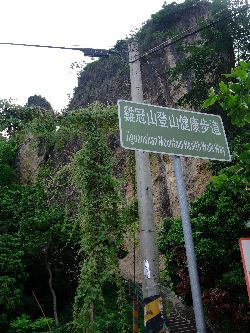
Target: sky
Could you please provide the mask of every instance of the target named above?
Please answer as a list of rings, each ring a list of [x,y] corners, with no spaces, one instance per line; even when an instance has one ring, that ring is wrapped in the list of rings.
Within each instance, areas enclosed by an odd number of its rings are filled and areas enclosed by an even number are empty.
[[[79,46],[85,48],[103,48],[108,49],[114,46],[117,40],[123,39],[138,28],[163,6],[165,0],[52,0],[0,0],[0,43],[4,42],[49,45],[70,47]],[[14,103],[22,105],[26,103],[29,96],[36,94],[45,97],[51,104],[54,110],[60,111],[66,107],[73,93],[73,89],[77,86],[77,69],[72,69],[72,63],[82,63],[91,60],[78,51],[45,49],[29,47],[0,45],[0,99],[14,99]]]

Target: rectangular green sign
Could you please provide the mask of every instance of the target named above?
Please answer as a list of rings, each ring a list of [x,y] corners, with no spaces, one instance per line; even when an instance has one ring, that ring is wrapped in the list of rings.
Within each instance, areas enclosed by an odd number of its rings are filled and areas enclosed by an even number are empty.
[[[174,155],[196,157],[200,158],[227,161],[231,160],[230,154],[226,137],[221,117],[217,115],[208,114],[162,107],[122,100],[118,100],[118,104],[120,135],[121,146],[127,149],[137,150]]]

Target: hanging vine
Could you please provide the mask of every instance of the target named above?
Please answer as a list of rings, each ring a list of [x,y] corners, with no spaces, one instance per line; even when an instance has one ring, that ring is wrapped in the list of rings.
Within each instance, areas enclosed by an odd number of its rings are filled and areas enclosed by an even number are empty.
[[[123,238],[124,226],[122,215],[118,188],[115,180],[112,175],[111,157],[107,144],[107,129],[111,127],[112,123],[112,109],[104,110],[100,105],[96,105],[84,111],[84,130],[85,142],[82,149],[77,153],[74,160],[75,170],[75,178],[81,190],[82,198],[78,216],[80,224],[81,242],[81,258],[82,258],[80,275],[74,307],[74,322],[76,331],[87,332],[112,332],[114,329],[113,325],[116,321],[115,331],[126,332],[122,318],[123,307],[121,301],[126,298],[121,296],[123,293],[121,281],[119,277],[118,264],[118,254]],[[118,310],[114,321],[110,316],[110,305]],[[113,289],[112,302],[110,299],[111,294],[108,290]]]

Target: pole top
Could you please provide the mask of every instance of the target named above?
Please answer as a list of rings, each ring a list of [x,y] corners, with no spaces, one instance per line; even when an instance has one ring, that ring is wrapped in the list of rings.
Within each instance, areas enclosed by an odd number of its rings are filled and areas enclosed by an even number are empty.
[[[132,41],[134,42],[132,42],[128,44],[129,58],[129,62],[131,63],[137,61],[135,60],[139,60],[139,55],[138,42]]]

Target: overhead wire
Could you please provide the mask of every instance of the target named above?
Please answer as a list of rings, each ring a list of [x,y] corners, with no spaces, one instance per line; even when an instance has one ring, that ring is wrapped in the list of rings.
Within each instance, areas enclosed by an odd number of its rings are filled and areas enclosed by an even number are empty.
[[[101,49],[85,48],[79,47],[75,47],[55,46],[51,45],[31,44],[24,43],[4,42],[0,42],[0,45],[20,46],[31,47],[43,48],[54,49],[71,50],[75,51],[79,51],[83,52],[85,56],[96,57],[107,57],[112,53],[116,53],[116,52],[112,50]]]
[[[208,20],[204,21],[209,23],[199,28],[194,30],[195,26],[189,28],[173,37],[171,41],[167,40],[149,50],[143,54],[129,62],[132,63],[148,56],[165,48],[175,44],[182,40],[183,40],[191,36],[207,29],[223,21],[234,17],[238,14],[248,10],[250,7],[247,3],[247,5],[239,9],[234,12],[224,16],[212,21]],[[112,49],[110,50],[98,49],[98,50],[88,48],[76,47],[56,46],[52,45],[30,44],[24,43],[4,42],[0,42],[0,45],[20,46],[29,47],[45,48],[52,49],[57,49],[68,50],[79,51],[87,54],[88,55],[93,56],[93,53],[92,52],[101,51],[94,56],[106,56],[109,54],[118,53]],[[225,8],[215,14],[216,15],[220,14],[228,8]],[[91,54],[88,53],[91,49]],[[191,32],[188,31],[192,30]]]
[[[34,44],[19,43],[7,42],[0,42],[0,45],[6,45],[17,46],[34,47],[43,48],[56,49],[71,50],[78,51],[82,51],[83,53],[84,48],[69,47],[61,46],[46,45]]]

